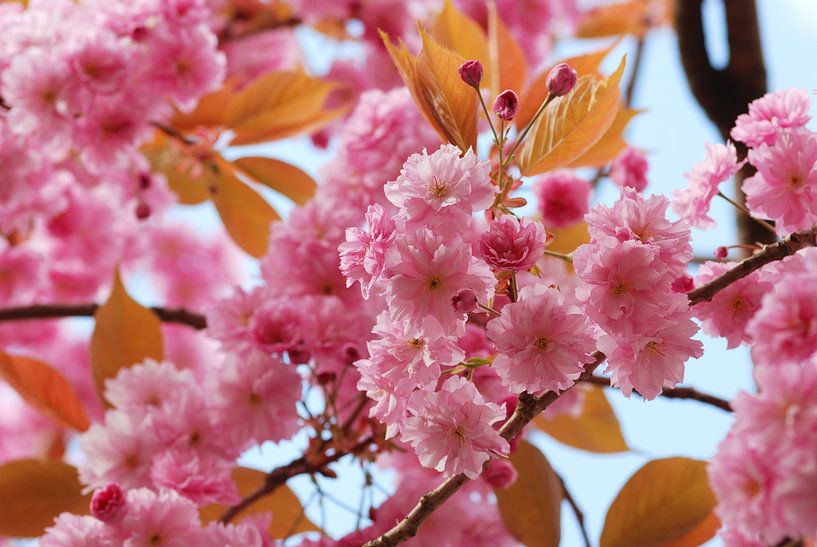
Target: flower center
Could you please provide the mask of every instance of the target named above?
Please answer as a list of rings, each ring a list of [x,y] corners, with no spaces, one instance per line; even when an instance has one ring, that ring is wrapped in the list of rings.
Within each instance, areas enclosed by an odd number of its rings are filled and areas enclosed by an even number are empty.
[[[425,346],[425,342],[423,339],[417,338],[413,338],[408,341],[409,345],[417,349],[421,349]]]
[[[535,346],[540,349],[545,349],[548,347],[549,341],[547,337],[541,336],[537,338],[535,342]]]
[[[618,281],[615,286],[613,290],[613,291],[615,295],[620,295],[626,292],[627,291],[627,287],[625,283],[620,281]]]
[[[646,349],[650,352],[663,357],[665,354],[661,351],[661,347],[659,341],[652,341],[646,344]]]
[[[448,190],[447,185],[444,181],[440,181],[436,176],[432,176],[432,183],[430,187],[430,191],[435,197],[440,198],[445,198],[448,194]]]
[[[437,276],[432,276],[428,281],[428,288],[430,291],[434,291],[440,288],[442,284],[442,282],[441,278]]]
[[[789,186],[797,188],[803,185],[803,178],[798,174],[791,174],[789,177]]]

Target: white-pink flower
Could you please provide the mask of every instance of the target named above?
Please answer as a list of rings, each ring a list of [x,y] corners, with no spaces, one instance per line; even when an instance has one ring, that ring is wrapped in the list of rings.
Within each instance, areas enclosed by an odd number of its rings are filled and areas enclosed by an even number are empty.
[[[463,473],[471,479],[476,479],[482,471],[482,466],[494,453],[507,454],[510,446],[491,425],[505,418],[505,410],[494,403],[487,403],[473,384],[461,377],[454,376],[445,381],[438,392],[422,390],[413,393],[409,402],[410,417],[406,419],[402,431],[403,440],[410,443],[414,448],[421,464],[425,467],[432,468],[449,476]]]
[[[159,493],[143,488],[127,492],[127,511],[118,530],[122,538],[124,547],[146,547],[154,545],[165,547],[186,547],[197,545],[201,532],[199,515],[195,505],[172,490],[164,490]]]
[[[516,394],[525,391],[535,393],[566,390],[582,373],[583,364],[589,361],[595,345],[589,326],[584,316],[577,313],[571,313],[564,304],[558,290],[541,285],[525,287],[520,291],[519,302],[506,305],[502,309],[502,316],[489,321],[487,328],[488,336],[495,344],[499,353],[494,360],[492,366],[502,379],[503,384]]]
[[[375,204],[369,206],[366,213],[366,228],[351,227],[346,229],[346,242],[340,244],[339,248],[340,256],[340,268],[346,279],[347,287],[351,287],[355,282],[359,282],[363,298],[367,300],[372,289],[379,279],[385,266],[386,253],[390,247],[395,237],[393,222],[385,212],[382,206]]]
[[[753,148],[765,144],[774,144],[777,134],[783,129],[803,126],[810,120],[808,91],[793,88],[769,93],[751,102],[748,108],[748,114],[739,115],[731,132],[731,137]]]

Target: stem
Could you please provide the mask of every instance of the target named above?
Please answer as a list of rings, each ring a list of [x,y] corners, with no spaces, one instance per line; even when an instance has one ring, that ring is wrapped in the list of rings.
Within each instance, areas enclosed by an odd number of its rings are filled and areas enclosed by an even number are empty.
[[[559,475],[559,479],[562,487],[564,497],[571,507],[573,511],[582,535],[585,547],[591,547],[591,543],[585,526],[584,515],[574,498],[571,494],[566,485],[563,478]]]
[[[549,94],[545,100],[519,135],[505,160],[505,164],[509,163],[514,156],[514,154],[540,116],[545,109],[556,97]]]
[[[500,136],[498,142],[497,140],[499,165],[498,170],[498,183],[500,190],[500,195],[504,195],[505,191],[505,187],[503,184],[503,172],[504,168],[503,161],[503,151],[505,139],[505,121],[503,118],[500,122]]]
[[[722,398],[709,394],[701,392],[691,387],[682,386],[674,388],[664,388],[661,394],[662,397],[674,399],[686,399],[693,400],[710,405],[728,412],[732,412],[732,408],[730,402]],[[610,378],[598,376],[592,376],[587,382],[604,387],[611,387],[611,382]]]
[[[761,219],[754,217],[748,209],[744,206],[733,200],[721,192],[719,191],[717,195],[735,207],[735,208],[744,213],[773,234],[777,237],[777,232],[773,226],[767,222]]]
[[[545,255],[560,259],[570,263],[574,262],[573,261],[572,257],[568,254],[561,253],[545,249],[544,252]]]
[[[646,42],[644,36],[638,38],[635,51],[632,75],[625,91],[625,106],[630,107],[633,103],[633,98],[637,83]]]
[[[186,145],[192,145],[196,143],[196,139],[187,136],[182,133],[173,127],[158,121],[153,121],[149,123],[167,135],[181,142]]]
[[[482,309],[493,315],[498,317],[502,314],[490,306],[488,306],[478,303],[477,306]]]
[[[509,285],[511,301],[514,303],[518,301],[518,297],[519,293],[518,289],[518,285],[515,271],[512,271],[510,277],[510,281]]]
[[[497,143],[499,143],[499,138],[493,124],[492,119],[486,104],[482,95],[478,88],[474,88],[477,95],[480,103],[484,112],[495,141]]]

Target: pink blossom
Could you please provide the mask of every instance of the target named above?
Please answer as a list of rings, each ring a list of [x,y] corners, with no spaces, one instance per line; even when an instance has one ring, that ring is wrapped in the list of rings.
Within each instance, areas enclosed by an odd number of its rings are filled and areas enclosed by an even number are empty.
[[[413,445],[422,466],[437,470],[448,476],[463,473],[471,479],[477,478],[482,470],[482,465],[495,453],[506,454],[509,448],[507,442],[490,425],[506,417],[503,409],[494,403],[486,403],[473,384],[461,377],[451,377],[444,382],[438,392],[421,390],[413,393],[409,402],[409,409],[413,415],[405,421],[402,432],[403,440]]]
[[[787,89],[768,93],[762,97],[750,102],[748,114],[740,114],[731,133],[733,139],[743,142],[748,146],[753,148],[764,144],[773,145],[777,136],[783,129],[801,127],[809,121],[809,101],[808,94],[805,90],[797,89]]]
[[[461,150],[454,145],[444,144],[430,156],[425,152],[409,156],[396,180],[387,183],[384,188],[386,196],[390,202],[399,208],[401,218],[416,225],[423,225],[435,230],[444,230],[451,234],[461,232],[469,223],[473,212],[487,209],[493,203],[494,189],[489,179],[490,163],[479,161],[473,151],[469,150],[461,157]]]
[[[111,530],[100,521],[90,516],[80,516],[68,513],[61,513],[55,520],[54,524],[45,530],[45,535],[38,541],[42,547],[114,547],[119,544]]]
[[[199,515],[194,504],[173,491],[162,491],[158,493],[143,488],[127,492],[128,510],[118,530],[124,539],[124,547],[146,547],[159,544],[169,547],[186,547],[197,544],[201,533]]]
[[[302,312],[296,304],[288,298],[266,299],[254,312],[249,323],[249,328],[252,334],[253,340],[257,348],[265,353],[276,354],[281,354],[291,348],[295,347],[302,338]]]
[[[263,290],[259,287],[248,292],[237,286],[232,295],[218,300],[206,311],[207,323],[207,334],[220,342],[225,349],[232,351],[237,351],[253,347],[253,337],[249,327],[250,320],[256,309],[260,304],[263,298]]]
[[[300,63],[300,53],[293,29],[282,29],[256,32],[239,40],[229,40],[219,45],[226,56],[227,66],[226,79],[234,78],[243,83],[249,82],[266,73],[278,70],[296,70]],[[276,55],[268,55],[269,51],[275,51]]]
[[[592,191],[589,182],[577,176],[571,171],[562,169],[551,172],[541,178],[534,186],[534,191],[538,199],[538,208],[545,226],[549,228],[557,228],[573,224],[581,220],[588,211],[590,195]]]
[[[654,318],[638,332],[628,334],[624,332],[614,336],[604,335],[598,341],[599,348],[607,357],[606,371],[612,373],[612,385],[620,388],[625,395],[629,396],[634,388],[645,400],[652,400],[660,394],[663,387],[673,387],[684,380],[684,363],[691,357],[698,358],[703,355],[703,343],[691,338],[699,329],[692,320],[689,311],[681,309],[669,315]]]
[[[633,189],[638,192],[642,192],[648,184],[647,173],[649,166],[644,152],[634,147],[627,147],[615,157],[611,166],[610,177],[615,184],[622,188],[628,187]]]
[[[108,94],[116,92],[125,82],[129,60],[127,50],[117,43],[113,35],[106,33],[96,34],[93,39],[87,41],[74,52],[68,61],[75,76],[87,86],[93,93]]]
[[[525,218],[519,219],[511,215],[505,215],[491,223],[489,231],[483,234],[479,245],[482,256],[489,265],[500,270],[528,270],[544,255],[545,237],[545,230],[541,223]]]
[[[692,226],[702,229],[707,229],[715,227],[715,221],[708,214],[712,199],[718,194],[720,184],[737,173],[746,161],[738,162],[736,149],[734,143],[728,142],[724,144],[706,144],[707,153],[703,161],[694,165],[689,173],[685,174],[688,184],[688,188],[673,191],[673,210],[683,219]]]
[[[753,341],[752,354],[757,363],[775,366],[786,363],[797,363],[812,356],[817,350],[817,299],[815,301],[813,287],[814,275],[804,274],[785,275],[776,281],[771,292],[767,290],[760,307],[746,327],[746,332]]]
[[[80,448],[87,458],[79,468],[79,474],[82,482],[90,486],[100,488],[114,481],[125,488],[136,488],[150,485],[149,474],[152,457],[156,447],[155,439],[149,433],[145,420],[139,420],[119,410],[106,412],[104,425],[95,424],[80,437]]]
[[[518,477],[518,473],[511,463],[505,460],[495,458],[489,461],[488,464],[482,474],[482,478],[493,488],[503,489],[513,485]]]
[[[408,319],[412,325],[421,326],[423,319],[429,315],[438,321],[448,333],[460,327],[466,316],[456,311],[451,303],[452,297],[461,289],[468,288],[474,290],[479,301],[487,301],[492,294],[495,278],[484,263],[471,256],[470,248],[458,238],[446,238],[436,235],[429,230],[418,230],[397,240],[388,253],[386,262],[388,281],[385,295],[395,320]]]
[[[193,375],[188,371],[180,371],[171,363],[146,359],[143,363],[121,369],[116,377],[105,381],[105,398],[117,409],[127,411],[137,416],[143,415],[152,409],[157,409],[164,403],[179,395],[179,393],[195,387]]]
[[[156,486],[173,490],[190,500],[198,506],[214,503],[231,506],[241,500],[236,487],[231,477],[232,462],[215,458],[211,456],[201,456],[193,450],[175,448],[163,452],[154,459],[150,477]]]
[[[672,282],[671,287],[672,291],[678,293],[688,293],[694,289],[694,279],[690,276],[685,274],[678,277]]]
[[[346,229],[346,242],[340,244],[339,248],[340,256],[340,268],[346,278],[347,288],[356,282],[359,282],[363,298],[367,300],[372,289],[379,279],[385,266],[386,253],[393,242],[395,236],[393,222],[385,213],[382,206],[375,204],[369,206],[366,213],[367,228],[363,229],[354,227]]]
[[[582,372],[584,363],[589,362],[595,344],[586,320],[582,315],[568,312],[557,290],[540,285],[524,288],[520,293],[520,301],[504,306],[501,317],[490,320],[487,327],[487,335],[495,344],[499,353],[494,360],[492,366],[502,379],[504,385],[516,393],[527,391],[533,393],[564,390],[571,386]]]
[[[299,430],[299,424],[295,405],[301,395],[301,381],[296,371],[276,359],[257,352],[251,352],[240,358],[232,356],[214,380],[213,391],[215,395],[214,406],[218,422],[234,446],[243,447],[251,442],[260,443],[267,440],[278,441],[289,438]]]
[[[790,129],[779,133],[773,145],[764,145],[749,151],[749,162],[757,168],[757,173],[743,182],[743,190],[746,194],[746,206],[756,218],[769,218],[775,221],[778,232],[784,235],[798,230],[807,229],[817,222],[817,193],[814,189],[817,184],[817,135],[805,129]]]
[[[376,360],[370,359],[362,359],[354,363],[361,376],[356,385],[358,390],[365,392],[367,397],[376,403],[369,410],[369,416],[378,420],[387,426],[386,431],[386,439],[394,437],[401,429],[407,414],[408,403],[410,395],[418,385],[417,381],[403,371],[401,367],[402,363],[392,356],[386,355]],[[439,365],[435,369],[439,377]]]
[[[704,332],[713,336],[721,336],[726,338],[730,349],[751,340],[746,331],[747,325],[760,307],[764,295],[774,289],[768,278],[757,271],[748,276],[734,282],[716,294],[711,301],[700,302],[693,309],[694,315],[702,321]],[[700,287],[734,267],[734,263],[705,262],[698,270],[697,283]]]
[[[196,389],[180,390],[156,412],[152,412],[150,422],[151,432],[163,447],[193,450],[202,455],[230,459],[237,455],[236,448],[230,445],[229,438],[223,428],[220,427],[204,393],[197,384]],[[220,373],[209,371],[212,376]]]
[[[198,547],[266,547],[258,528],[246,522],[247,518],[245,521],[237,524],[226,524],[216,521],[211,522],[202,532],[199,541]]]
[[[106,523],[114,523],[121,519],[123,515],[125,506],[125,497],[119,485],[115,483],[110,483],[103,488],[96,490],[92,496],[90,508],[93,516],[99,520]]]

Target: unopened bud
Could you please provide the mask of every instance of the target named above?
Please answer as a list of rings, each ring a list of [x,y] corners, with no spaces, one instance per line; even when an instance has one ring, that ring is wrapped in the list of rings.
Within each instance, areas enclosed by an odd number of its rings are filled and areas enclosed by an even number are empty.
[[[138,175],[139,187],[142,190],[146,190],[151,187],[152,182],[150,174],[143,172]]]
[[[518,473],[511,463],[505,460],[497,459],[491,459],[483,472],[482,477],[492,488],[499,489],[509,488],[517,479]]]
[[[120,519],[126,502],[124,495],[118,484],[110,483],[104,488],[96,490],[93,495],[91,500],[90,507],[91,514],[102,522],[111,523]]]
[[[519,109],[519,99],[517,94],[512,90],[508,89],[499,94],[494,101],[493,108],[494,113],[501,119],[506,121],[513,120]]]
[[[480,61],[476,60],[468,60],[461,64],[459,68],[459,74],[463,82],[472,87],[478,90],[483,76],[483,67]]]
[[[547,89],[550,94],[557,97],[566,95],[573,89],[576,84],[578,77],[576,70],[566,63],[560,63],[551,70],[547,78]]]
[[[352,365],[362,357],[358,348],[355,344],[351,343],[347,343],[342,347],[341,352],[344,359],[347,365]]]
[[[135,211],[136,218],[139,220],[145,220],[150,217],[151,213],[151,208],[147,203],[141,202],[137,204]]]
[[[474,311],[477,307],[477,302],[476,293],[474,290],[465,288],[458,291],[451,299],[452,304],[456,311],[462,313],[468,313]]]
[[[720,246],[716,248],[714,255],[716,259],[722,259],[726,258],[728,254],[728,249],[724,246]]]

